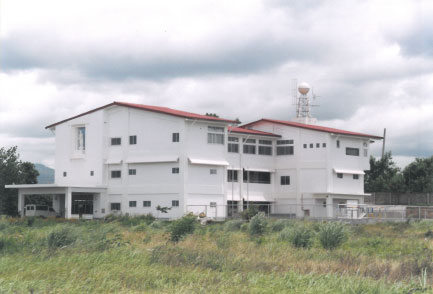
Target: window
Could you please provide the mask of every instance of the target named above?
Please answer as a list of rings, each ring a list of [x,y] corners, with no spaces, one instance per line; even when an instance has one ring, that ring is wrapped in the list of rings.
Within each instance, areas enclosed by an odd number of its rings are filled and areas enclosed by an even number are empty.
[[[172,173],[175,174],[179,174],[179,168],[178,167],[174,167],[173,169],[172,167]]]
[[[320,143],[316,143],[316,148],[320,148]]]
[[[243,138],[243,143],[251,144],[255,144],[256,142],[256,140],[254,139],[247,139]]]
[[[151,201],[143,201],[143,207],[151,207]]]
[[[254,145],[243,145],[243,153],[246,154],[256,154],[256,146]]]
[[[314,146],[313,142],[312,144],[311,142],[309,145],[309,148],[313,148]]]
[[[112,170],[111,173],[111,178],[121,178],[121,171],[119,170]]]
[[[343,174],[341,173],[337,173],[337,178],[341,178],[342,179],[343,178]]]
[[[129,136],[129,143],[130,145],[134,145],[137,144],[137,136],[135,135],[131,136]]]
[[[277,145],[287,145],[294,144],[294,140],[277,140]]]
[[[136,169],[129,169],[128,172],[129,175],[136,175]]]
[[[85,127],[80,127],[76,128],[77,131],[76,136],[77,134],[76,143],[76,149],[84,152],[85,150],[86,136],[86,132]]]
[[[121,145],[121,138],[119,137],[115,137],[117,138],[111,138],[111,144],[112,146],[117,145]]]
[[[179,142],[180,136],[179,138],[179,133],[173,133],[172,136],[172,142]]]
[[[63,177],[66,177],[67,176],[67,172],[63,172]]]
[[[208,126],[208,143],[213,144],[224,144],[224,128],[222,127],[218,127]]]
[[[336,142],[336,147],[339,148],[340,148],[340,142],[338,139]]]
[[[217,206],[217,202],[210,202],[210,207],[216,207]]]
[[[359,149],[357,148],[353,148],[347,147],[346,150],[346,155],[355,156],[359,156]]]
[[[326,148],[326,143],[322,143],[322,147],[325,148]]]
[[[243,181],[246,182],[251,183],[266,184],[270,184],[271,182],[270,178],[270,174],[271,173],[267,172],[245,171],[244,169],[243,176]]]
[[[353,174],[353,178],[354,180],[358,180],[359,179],[359,175],[357,174]]]
[[[290,185],[290,176],[281,176],[281,185]]]
[[[239,146],[238,141],[239,143],[239,138],[233,137],[228,137],[228,142],[229,140],[228,147],[228,152],[235,153],[239,153]]]
[[[262,145],[272,145],[272,141],[270,140],[259,140],[259,144]]]
[[[217,173],[217,169],[210,169],[210,174],[212,175],[216,175]]]
[[[90,171],[90,176],[94,176],[94,171]]]
[[[110,204],[111,211],[120,211],[121,207],[121,203],[111,203],[111,206]]]
[[[270,155],[271,157],[272,153],[272,146],[259,146],[258,149],[259,155]]]
[[[238,182],[238,171],[236,170],[227,170],[227,181],[230,182]]]
[[[306,149],[307,148],[307,144],[303,144],[303,148]]]
[[[135,201],[129,201],[129,207],[136,207],[137,206],[137,202]]]
[[[172,200],[172,207],[179,207],[179,200]]]
[[[280,155],[293,155],[294,153],[294,147],[292,146],[277,146],[277,153],[278,157]]]

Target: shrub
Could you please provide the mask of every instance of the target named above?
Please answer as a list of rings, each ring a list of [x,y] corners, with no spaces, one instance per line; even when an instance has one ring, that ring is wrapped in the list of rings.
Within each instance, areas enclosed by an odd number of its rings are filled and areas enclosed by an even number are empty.
[[[243,223],[240,228],[241,231],[243,232],[247,232],[249,228],[249,223]]]
[[[255,206],[249,206],[248,208],[242,211],[241,215],[242,219],[249,221],[251,218],[258,214],[259,211],[257,207]]]
[[[270,223],[270,228],[272,232],[280,232],[287,226],[291,225],[292,223],[293,222],[289,220],[279,219],[275,221]]]
[[[48,246],[50,249],[54,249],[66,246],[73,244],[76,240],[77,238],[70,227],[62,226],[61,227],[57,227],[55,228],[48,234],[47,238],[47,242]]]
[[[297,248],[309,248],[312,246],[313,242],[313,238],[314,234],[312,230],[305,226],[299,226],[290,230],[288,234],[286,230],[285,234],[286,233],[285,239],[289,241],[292,245],[293,246]]]
[[[249,227],[249,232],[251,236],[257,236],[262,235],[265,233],[267,222],[267,220],[264,213],[263,212],[259,212],[253,217],[251,219]]]
[[[224,226],[225,231],[239,231],[241,228],[242,224],[244,224],[244,221],[240,220],[230,220],[225,223]]]
[[[195,226],[197,222],[197,220],[195,216],[191,214],[189,214],[184,216],[180,219],[173,221],[169,228],[170,236],[170,240],[174,242],[178,241],[186,235],[194,232]]]
[[[432,230],[429,229],[425,234],[424,234],[426,238],[433,238],[433,234]]]
[[[339,222],[328,222],[330,223],[325,223],[320,226],[319,235],[319,240],[323,248],[331,250],[338,247],[346,240],[347,236],[345,228],[343,224]]]

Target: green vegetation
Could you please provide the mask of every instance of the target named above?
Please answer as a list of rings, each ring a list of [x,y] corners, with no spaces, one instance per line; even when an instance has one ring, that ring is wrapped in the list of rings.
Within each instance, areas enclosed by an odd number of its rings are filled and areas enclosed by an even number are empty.
[[[338,223],[325,223],[295,220],[262,220],[260,215],[249,223],[237,220],[200,226],[192,215],[173,222],[153,220],[149,217],[110,217],[106,220],[92,221],[68,221],[56,219],[26,219],[0,218],[0,293],[315,293],[431,293],[433,277],[433,240],[430,236],[433,229],[433,222],[427,221],[404,223],[386,223],[370,225],[345,225]],[[322,236],[329,240],[342,240],[337,244],[323,243]],[[304,242],[291,242],[296,235]],[[261,233],[251,235],[254,230]]]

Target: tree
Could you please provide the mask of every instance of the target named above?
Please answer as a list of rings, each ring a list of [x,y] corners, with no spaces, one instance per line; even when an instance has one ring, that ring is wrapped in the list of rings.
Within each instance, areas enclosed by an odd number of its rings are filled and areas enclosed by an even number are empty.
[[[391,152],[386,152],[383,158],[379,159],[375,159],[372,155],[370,158],[370,170],[365,172],[365,192],[369,193],[372,192],[403,192],[406,190],[403,176],[400,169],[396,165],[393,161]]]
[[[433,192],[433,156],[428,158],[417,158],[404,169],[403,174],[405,184],[409,192],[416,192],[420,193]]]
[[[215,113],[207,113],[204,115],[218,118],[220,117]]]
[[[23,162],[19,160],[19,155],[17,152],[17,147],[15,146],[8,149],[0,148],[0,214],[5,214],[14,216],[17,215],[18,209],[17,205],[18,203],[18,191],[15,189],[6,189],[4,185],[13,184],[37,184],[37,177],[39,174],[32,163],[28,162]]]

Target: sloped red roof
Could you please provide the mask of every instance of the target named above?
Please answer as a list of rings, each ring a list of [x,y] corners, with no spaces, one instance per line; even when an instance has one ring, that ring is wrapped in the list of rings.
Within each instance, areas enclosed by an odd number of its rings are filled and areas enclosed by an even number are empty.
[[[288,121],[276,120],[270,119],[266,119],[264,118],[241,126],[241,128],[245,128],[252,125],[262,122],[268,122],[295,127],[307,129],[324,132],[339,134],[352,136],[372,138],[375,139],[382,139],[382,137],[380,136],[373,135],[355,132],[338,129],[320,126],[300,123]]]
[[[119,102],[115,101],[115,102],[111,103],[95,109],[86,112],[66,119],[50,125],[45,128],[47,129],[68,121],[91,113],[109,107],[117,105],[117,106],[121,106],[144,110],[161,113],[174,116],[186,118],[203,120],[212,121],[224,122],[229,123],[237,123],[236,121],[232,120],[203,115],[173,109],[165,107],[136,104],[123,102]]]
[[[281,137],[281,135],[265,132],[243,128],[237,127],[229,127],[228,130],[230,134],[230,132],[235,133],[239,133],[255,135],[263,136],[280,137]]]

